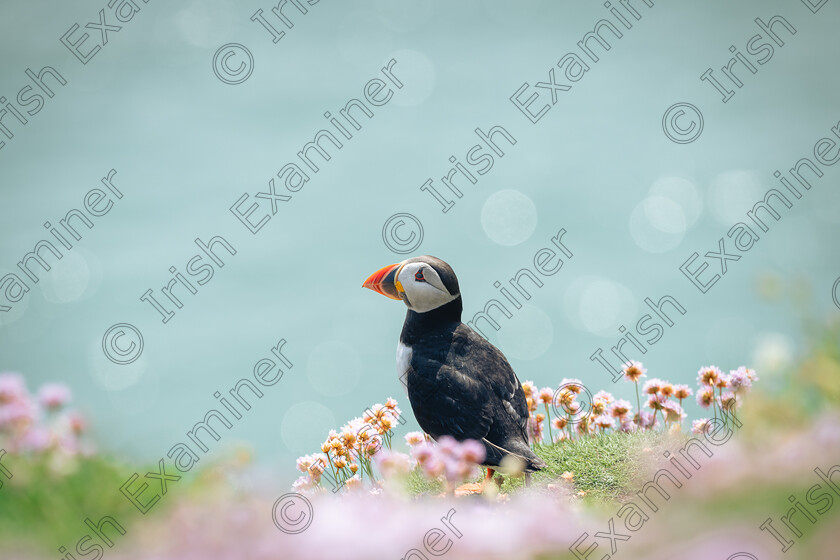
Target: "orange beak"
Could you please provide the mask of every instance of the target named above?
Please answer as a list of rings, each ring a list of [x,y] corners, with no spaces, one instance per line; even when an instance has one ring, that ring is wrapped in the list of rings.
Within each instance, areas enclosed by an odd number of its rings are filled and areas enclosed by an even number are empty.
[[[373,290],[389,298],[397,300],[401,300],[397,285],[396,275],[400,267],[400,263],[387,266],[375,272],[367,278],[367,280],[363,283],[363,287]]]

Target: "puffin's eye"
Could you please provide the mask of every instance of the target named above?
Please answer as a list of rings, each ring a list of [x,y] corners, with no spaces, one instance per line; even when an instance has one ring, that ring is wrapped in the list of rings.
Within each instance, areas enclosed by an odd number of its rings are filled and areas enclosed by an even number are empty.
[[[420,282],[425,282],[425,278],[424,278],[422,270],[418,270],[415,274],[415,281]]]

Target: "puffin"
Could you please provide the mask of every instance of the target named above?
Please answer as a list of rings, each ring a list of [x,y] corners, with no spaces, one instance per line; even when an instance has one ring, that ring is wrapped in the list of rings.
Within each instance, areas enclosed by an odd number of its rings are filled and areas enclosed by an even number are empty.
[[[436,257],[426,255],[412,258],[379,269],[364,281],[363,286],[391,299],[404,301],[407,310],[397,349],[397,371],[406,389],[412,410],[420,427],[435,440],[447,434],[460,442],[469,438],[484,443],[486,457],[482,466],[487,467],[486,485],[505,458],[514,458],[529,483],[531,474],[547,465],[531,451],[527,434],[529,413],[523,388],[513,369],[501,351],[461,320],[463,305],[457,278],[449,264]]]

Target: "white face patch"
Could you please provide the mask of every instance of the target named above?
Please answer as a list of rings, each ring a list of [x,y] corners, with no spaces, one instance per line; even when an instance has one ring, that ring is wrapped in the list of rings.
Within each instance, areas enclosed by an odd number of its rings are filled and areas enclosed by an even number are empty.
[[[408,396],[407,381],[406,375],[410,365],[412,353],[412,349],[408,346],[400,342],[398,344],[396,357],[397,359],[397,370],[400,381],[404,388],[407,397]]]
[[[397,278],[405,295],[404,300],[408,308],[419,313],[430,311],[452,301],[457,298],[459,294],[450,294],[444,285],[436,271],[426,263],[420,262],[414,262],[404,265],[400,270]]]

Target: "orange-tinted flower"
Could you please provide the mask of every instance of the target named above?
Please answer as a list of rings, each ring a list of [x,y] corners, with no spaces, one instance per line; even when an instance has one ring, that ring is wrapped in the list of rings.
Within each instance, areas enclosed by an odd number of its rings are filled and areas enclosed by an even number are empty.
[[[704,366],[698,372],[698,381],[701,385],[714,386],[722,374],[721,370],[715,366]]]
[[[623,366],[624,377],[629,381],[635,382],[642,377],[644,377],[647,371],[643,366],[641,362],[631,360]]]
[[[674,397],[678,399],[683,399],[687,398],[692,395],[692,390],[686,385],[675,385],[674,388]]]

